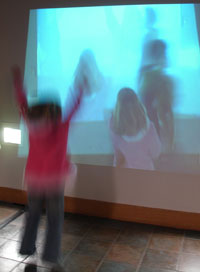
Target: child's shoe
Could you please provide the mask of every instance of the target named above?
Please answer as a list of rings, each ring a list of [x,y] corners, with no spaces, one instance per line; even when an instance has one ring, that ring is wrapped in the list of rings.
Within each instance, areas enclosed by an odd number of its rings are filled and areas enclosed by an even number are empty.
[[[59,265],[52,267],[50,271],[51,272],[65,272],[65,270],[63,266]]]
[[[24,272],[37,272],[37,265],[33,264],[27,264],[25,268]]]

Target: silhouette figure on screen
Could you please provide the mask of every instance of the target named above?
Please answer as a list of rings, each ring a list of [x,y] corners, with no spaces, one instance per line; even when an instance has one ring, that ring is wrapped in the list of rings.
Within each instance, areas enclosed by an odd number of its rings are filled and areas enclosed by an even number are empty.
[[[33,255],[36,251],[36,238],[41,211],[43,206],[43,201],[46,204],[47,218],[46,242],[45,243],[42,257],[43,261],[49,262],[52,267],[51,271],[63,271],[61,267],[58,267],[59,263],[63,219],[64,215],[64,189],[65,181],[70,171],[70,163],[66,153],[69,125],[72,117],[79,107],[81,101],[82,93],[81,87],[74,97],[74,102],[68,115],[61,119],[61,108],[58,102],[52,101],[50,97],[47,102],[47,98],[36,105],[29,107],[22,81],[21,73],[19,67],[14,67],[12,71],[16,97],[20,112],[27,126],[29,134],[29,152],[24,176],[27,187],[28,195],[28,212],[20,250],[20,254],[25,255]],[[37,267],[35,263],[26,266],[25,271],[36,271]]]
[[[149,43],[153,40],[158,39],[159,32],[155,25],[157,21],[157,16],[155,10],[152,8],[149,7],[145,9],[145,25],[146,31],[145,35],[143,39],[142,50],[142,54],[140,67],[151,64],[151,56],[149,56],[148,51],[148,47]]]
[[[74,76],[74,80],[73,85],[74,89],[76,89],[80,87],[78,86],[83,86],[83,91],[86,96],[92,96],[96,94],[101,88],[101,86],[103,82],[103,77],[98,67],[95,57],[91,49],[85,49],[81,54]]]
[[[141,67],[139,75],[139,88],[138,93],[140,98],[146,109],[149,118],[154,124],[156,128],[158,135],[160,136],[164,151],[169,151],[173,148],[174,130],[174,118],[173,114],[174,92],[174,84],[172,78],[166,73],[167,61],[166,50],[167,52],[167,47],[166,43],[162,40],[154,40],[148,43],[147,54],[151,64]]]
[[[114,150],[114,166],[148,170],[154,170],[154,160],[160,155],[161,145],[160,141],[153,123],[148,119],[146,112],[142,104],[133,90],[129,88],[124,88],[119,91],[115,108],[110,122],[111,136],[113,144]]]
[[[99,68],[94,54],[92,50],[86,48],[81,54],[75,71],[71,88],[72,92],[76,91],[81,85],[84,95],[81,107],[79,113],[77,116],[77,121],[83,121],[87,122],[92,121],[103,120],[104,116],[104,108],[106,107],[107,91],[108,88],[106,86],[107,83],[101,72]]]

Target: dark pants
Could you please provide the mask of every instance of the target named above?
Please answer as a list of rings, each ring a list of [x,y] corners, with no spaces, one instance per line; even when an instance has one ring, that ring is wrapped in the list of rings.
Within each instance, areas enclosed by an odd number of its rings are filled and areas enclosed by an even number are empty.
[[[60,255],[61,243],[62,231],[64,215],[64,196],[63,192],[61,193],[54,193],[48,195],[46,194],[36,194],[29,192],[28,195],[28,211],[26,220],[25,229],[23,236],[20,250],[20,254],[27,255],[33,255],[36,250],[36,240],[39,222],[44,202],[46,205],[47,221],[46,238],[42,258],[45,261],[56,263],[58,262]]]

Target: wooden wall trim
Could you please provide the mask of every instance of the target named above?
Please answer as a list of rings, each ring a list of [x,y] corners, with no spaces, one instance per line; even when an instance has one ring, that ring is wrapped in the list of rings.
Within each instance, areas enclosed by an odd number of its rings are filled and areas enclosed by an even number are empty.
[[[0,201],[2,201],[10,203],[22,204],[26,204],[27,202],[27,197],[26,192],[21,190],[9,188],[4,187],[0,187]]]
[[[200,213],[194,213],[161,209],[144,207],[138,206],[115,203],[111,203],[93,200],[84,199],[69,197],[65,197],[65,212],[76,213],[88,215],[92,216],[103,217],[125,221],[136,222],[170,227],[196,230],[200,230]],[[0,187],[0,201],[9,202],[7,203],[27,204],[27,199],[26,192],[24,191],[15,189]]]

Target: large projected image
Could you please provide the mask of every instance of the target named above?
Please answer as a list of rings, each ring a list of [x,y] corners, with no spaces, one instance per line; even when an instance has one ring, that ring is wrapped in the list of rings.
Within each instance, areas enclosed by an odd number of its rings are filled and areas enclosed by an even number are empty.
[[[137,169],[195,173],[200,173],[200,101],[199,97],[200,87],[200,54],[198,21],[195,4],[158,4],[154,5],[134,5],[64,8],[35,10],[30,12],[29,30],[26,60],[25,83],[27,87],[29,101],[33,101],[39,97],[60,95],[63,112],[67,112],[70,101],[80,85],[83,86],[84,97],[80,109],[73,119],[70,129],[68,149],[73,162],[95,165],[104,165]],[[23,136],[19,154],[27,156],[28,152],[27,138]]]

